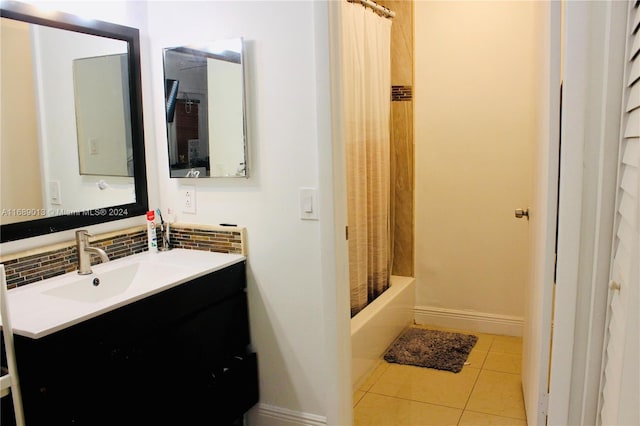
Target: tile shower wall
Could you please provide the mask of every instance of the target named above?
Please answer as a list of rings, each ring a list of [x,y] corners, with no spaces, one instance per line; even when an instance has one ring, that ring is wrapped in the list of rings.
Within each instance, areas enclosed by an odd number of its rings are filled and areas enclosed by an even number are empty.
[[[393,204],[392,218],[394,226],[394,245],[392,273],[395,275],[414,276],[414,145],[413,120],[413,1],[399,0],[385,0],[378,2],[396,13],[392,23],[391,44],[391,70],[392,92],[391,115],[391,183]]]
[[[77,252],[74,240],[40,249],[0,257],[0,261],[5,267],[8,288],[14,288],[77,270]],[[240,228],[227,228],[174,224],[171,229],[171,242],[174,247],[178,248],[202,250],[227,253],[244,253],[244,230]],[[90,240],[92,246],[102,248],[112,260],[142,252],[147,250],[147,233],[145,225],[96,236]],[[99,256],[92,256],[92,264],[99,263]]]

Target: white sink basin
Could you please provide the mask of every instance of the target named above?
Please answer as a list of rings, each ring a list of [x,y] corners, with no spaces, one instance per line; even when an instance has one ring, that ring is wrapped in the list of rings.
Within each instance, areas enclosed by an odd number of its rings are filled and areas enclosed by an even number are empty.
[[[139,262],[134,264],[126,265],[114,270],[98,274],[94,274],[82,276],[79,275],[77,279],[63,285],[47,290],[43,291],[44,294],[67,299],[85,302],[96,302],[125,292],[134,280],[140,266]]]
[[[89,275],[77,275],[76,279],[70,279],[69,283],[43,291],[43,294],[76,301],[93,303],[126,293],[131,285],[140,285],[174,275],[181,272],[185,273],[185,268],[164,264],[157,264],[139,261],[135,263],[127,264],[108,271],[93,273]]]
[[[39,338],[125,305],[242,261],[246,258],[241,255],[217,253],[180,249],[175,249],[167,252],[153,253],[145,252],[102,264],[94,265],[92,274],[83,276],[73,272],[16,288],[8,291],[8,302],[14,334],[35,338]]]

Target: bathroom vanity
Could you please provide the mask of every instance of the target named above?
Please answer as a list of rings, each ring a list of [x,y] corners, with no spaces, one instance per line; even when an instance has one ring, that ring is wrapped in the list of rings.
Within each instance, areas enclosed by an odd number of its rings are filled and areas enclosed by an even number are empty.
[[[9,299],[15,336],[16,353],[27,425],[144,425],[228,425],[239,419],[258,399],[257,356],[251,351],[246,291],[245,257],[241,256],[177,249],[163,253],[144,253],[93,267],[94,272],[86,282],[71,273],[11,291]],[[93,296],[90,290],[111,285],[117,287],[116,281],[125,282],[124,289]],[[104,281],[94,286],[94,278]]]

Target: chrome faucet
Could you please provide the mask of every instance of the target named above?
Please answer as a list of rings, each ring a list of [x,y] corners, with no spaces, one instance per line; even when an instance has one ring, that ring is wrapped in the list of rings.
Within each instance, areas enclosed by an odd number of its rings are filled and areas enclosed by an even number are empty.
[[[100,256],[102,263],[108,262],[109,258],[104,250],[96,247],[90,247],[88,239],[91,235],[85,230],[78,230],[76,233],[76,242],[78,261],[78,274],[83,275],[92,274],[90,258],[91,253],[97,254]]]

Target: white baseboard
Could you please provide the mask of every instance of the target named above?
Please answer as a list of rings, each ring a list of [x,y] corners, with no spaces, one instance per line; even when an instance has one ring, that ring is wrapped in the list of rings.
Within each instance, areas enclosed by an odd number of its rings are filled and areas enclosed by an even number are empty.
[[[326,417],[318,415],[295,411],[284,408],[262,403],[260,403],[252,408],[247,415],[247,426],[327,426],[327,421]]]
[[[472,331],[484,333],[514,336],[523,336],[524,318],[520,317],[501,315],[479,312],[466,311],[427,306],[416,306],[414,309],[414,316],[416,324],[421,324]]]

